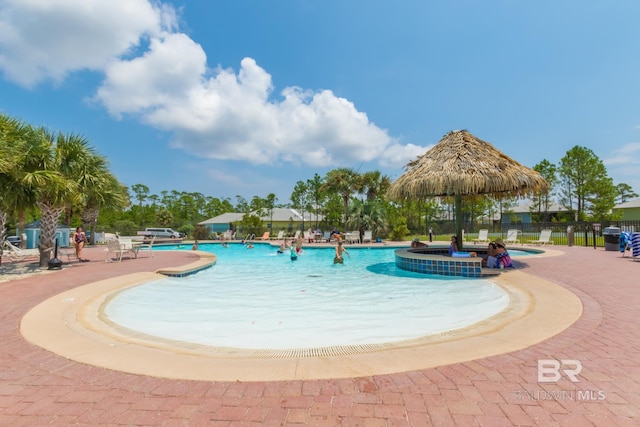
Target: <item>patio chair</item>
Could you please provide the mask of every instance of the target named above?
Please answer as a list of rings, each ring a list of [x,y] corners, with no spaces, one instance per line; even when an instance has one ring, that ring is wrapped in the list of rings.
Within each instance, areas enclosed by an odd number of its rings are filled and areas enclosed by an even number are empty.
[[[296,230],[295,235],[294,233],[293,239],[294,241],[298,239],[300,235],[301,231],[300,230]]]
[[[365,243],[367,242],[371,243],[372,241],[372,230],[366,230],[364,231],[363,242],[361,243]]]
[[[263,237],[262,235],[261,240],[269,240],[269,238],[270,232],[266,231],[268,232],[264,232]]]
[[[489,229],[483,229],[479,230],[478,238],[471,241],[475,244],[480,243],[489,243],[488,234]]]
[[[515,229],[511,229],[507,231],[507,236],[504,241],[505,244],[514,244],[519,243],[518,235],[519,231],[520,230]]]
[[[76,251],[74,247],[60,247],[58,250],[59,255],[62,256],[66,256],[67,258],[67,262],[71,262],[73,257],[76,261],[80,261],[80,260],[77,256]]]
[[[282,240],[284,236],[284,231],[282,230],[280,230],[277,235],[277,237],[273,237],[270,239],[275,240]]]
[[[154,235],[150,240],[146,240],[141,243],[136,244],[136,249],[137,255],[142,251],[148,251],[150,255],[150,257],[154,257],[153,250],[153,245],[155,241],[156,236]]]
[[[550,241],[552,230],[548,229],[546,229],[541,231],[540,236],[538,240],[532,240],[527,243],[541,245],[553,245],[554,243],[551,239]]]
[[[107,257],[105,262],[111,262],[116,256],[119,262],[121,262],[122,258],[125,254],[129,256],[129,258],[133,258],[134,256],[133,248],[121,243],[118,239],[109,239],[107,242]]]

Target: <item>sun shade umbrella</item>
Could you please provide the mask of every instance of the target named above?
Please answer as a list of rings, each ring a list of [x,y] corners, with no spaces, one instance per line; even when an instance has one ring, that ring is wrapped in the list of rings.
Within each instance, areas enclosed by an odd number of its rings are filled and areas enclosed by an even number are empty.
[[[438,143],[424,154],[406,165],[406,170],[390,187],[387,193],[388,198],[396,201],[441,196],[454,196],[456,217],[456,235],[458,239],[459,249],[462,249],[462,197],[486,194],[524,197],[531,194],[548,190],[548,183],[539,173],[522,165],[496,149],[493,145],[476,137],[465,130],[448,132]]]

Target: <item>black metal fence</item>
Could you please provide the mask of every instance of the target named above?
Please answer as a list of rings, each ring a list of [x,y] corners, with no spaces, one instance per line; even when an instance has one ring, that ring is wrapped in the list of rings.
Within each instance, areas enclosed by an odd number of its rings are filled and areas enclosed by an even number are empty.
[[[477,235],[479,229],[489,229],[489,239],[505,239],[509,230],[515,229],[519,230],[518,237],[521,243],[525,243],[538,240],[542,230],[550,229],[552,231],[550,240],[559,245],[567,245],[603,247],[605,243],[604,233],[606,228],[611,227],[616,227],[623,231],[636,232],[640,232],[640,220],[629,220],[625,221],[617,221],[589,222],[585,221],[569,222],[554,222],[520,223],[484,225],[476,225],[465,230],[466,240],[470,240]],[[571,228],[573,231],[573,242],[569,242],[571,234]]]

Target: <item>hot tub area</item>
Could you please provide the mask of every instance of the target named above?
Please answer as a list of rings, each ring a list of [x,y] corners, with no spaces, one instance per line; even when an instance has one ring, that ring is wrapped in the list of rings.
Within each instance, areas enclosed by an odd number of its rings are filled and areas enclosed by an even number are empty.
[[[473,251],[477,253],[476,257],[450,257],[447,246],[439,247],[433,246],[426,248],[404,249],[397,249],[395,252],[395,262],[397,267],[404,270],[426,274],[434,274],[450,276],[473,277],[471,278],[491,276],[498,274],[500,270],[482,268],[482,257],[486,255],[486,248],[474,248]]]

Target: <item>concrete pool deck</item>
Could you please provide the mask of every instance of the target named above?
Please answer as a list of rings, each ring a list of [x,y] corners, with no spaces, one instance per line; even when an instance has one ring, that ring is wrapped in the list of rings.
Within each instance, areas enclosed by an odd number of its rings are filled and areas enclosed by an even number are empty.
[[[564,330],[554,319],[565,317],[564,308],[542,311],[543,319],[526,329],[514,328],[522,341],[528,333],[549,332],[549,326],[562,330],[557,335],[521,349],[500,354],[494,341],[489,345],[495,353],[476,359],[470,351],[481,345],[450,351],[452,358],[437,363],[455,362],[440,366],[387,374],[362,374],[340,379],[269,381],[223,381],[170,379],[121,372],[76,362],[31,344],[20,334],[19,325],[24,315],[34,307],[54,296],[92,282],[111,279],[115,276],[143,273],[193,263],[197,257],[191,252],[156,252],[156,257],[104,264],[104,249],[90,248],[85,253],[93,262],[78,264],[58,272],[0,283],[0,367],[0,425],[65,425],[77,423],[92,425],[339,425],[350,426],[415,425],[637,425],[640,421],[640,352],[638,275],[640,263],[621,257],[619,253],[580,247],[553,247],[564,255],[554,257],[534,256],[520,258],[518,270],[502,276],[510,281],[522,274],[550,282],[578,296],[583,310],[577,321]],[[539,383],[537,373],[538,359],[579,360],[583,368],[576,384],[564,376],[556,383]]]

